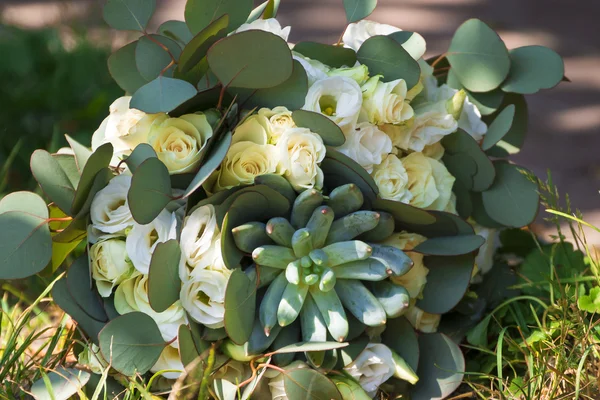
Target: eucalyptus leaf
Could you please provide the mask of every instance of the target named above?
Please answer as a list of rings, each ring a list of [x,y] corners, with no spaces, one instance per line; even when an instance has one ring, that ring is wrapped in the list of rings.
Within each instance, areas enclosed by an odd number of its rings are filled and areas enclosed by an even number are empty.
[[[452,69],[464,87],[473,92],[487,92],[499,87],[508,75],[511,61],[505,45],[496,32],[479,19],[469,19],[458,28],[453,37],[447,57]]]
[[[451,174],[461,180],[464,186],[469,189],[475,191],[482,191],[488,189],[493,182],[495,175],[495,171],[492,163],[476,141],[467,133],[460,129],[455,132],[444,137],[442,141],[445,151],[443,160]],[[467,158],[473,161],[477,167],[473,168],[473,163],[466,161]],[[468,175],[472,178],[467,179]]]
[[[131,173],[135,173],[136,169],[146,160],[150,158],[157,158],[156,151],[148,143],[142,143],[137,145],[131,154],[125,159],[125,163],[126,163]]]
[[[228,31],[234,31],[246,21],[252,10],[253,4],[253,0],[187,0],[184,14],[186,23],[192,33],[197,34],[208,26],[212,22],[226,14],[229,16],[229,20]]]
[[[334,68],[347,67],[352,67],[355,65],[357,58],[355,51],[351,49],[340,46],[331,45],[314,42],[299,42],[294,46],[293,51],[311,59],[317,60],[325,64]]]
[[[459,347],[451,339],[444,335],[439,333],[425,334],[419,336],[419,347],[421,351],[419,366],[417,373],[420,379],[418,383],[411,389],[411,399],[416,400],[442,400],[449,396],[459,387],[462,382],[463,376],[465,369],[465,362],[464,357]]]
[[[118,85],[127,92],[134,93],[141,87],[145,85],[148,81],[144,79],[137,69],[135,53],[136,53],[137,41],[130,43],[111,54],[108,59],[108,67],[110,74]]]
[[[196,347],[191,329],[186,325],[182,325],[179,327],[178,336],[179,352],[181,359],[181,361],[184,366],[188,366],[197,359],[200,355],[200,353]]]
[[[71,296],[82,310],[92,318],[100,322],[107,322],[108,318],[98,293],[92,289],[92,282],[89,261],[86,253],[76,259],[68,269],[67,278],[67,287]]]
[[[318,372],[312,369],[297,368],[284,372],[284,390],[289,400],[304,400],[308,399],[317,400],[343,400],[334,383],[330,379]]]
[[[418,63],[400,44],[390,37],[386,36],[372,36],[362,44],[357,53],[357,60],[368,67],[370,75],[383,75],[383,81],[387,82],[399,79],[404,79],[409,90],[415,86],[419,81],[421,72]]]
[[[525,136],[527,132],[529,115],[527,103],[524,96],[519,94],[507,93],[504,98],[501,108],[502,110],[510,105],[514,105],[515,111],[511,127],[506,135],[494,146],[503,150],[509,154],[515,154],[519,152],[525,141]],[[499,115],[496,113],[485,118],[485,120],[489,125]]]
[[[155,364],[166,345],[156,324],[152,318],[143,312],[133,312],[121,316],[109,322],[102,330],[99,335],[100,349],[103,357],[107,360],[111,360],[111,366],[120,373],[132,377],[135,373],[144,374]]]
[[[163,112],[167,113],[175,109],[182,104],[191,99],[197,94],[196,88],[191,84],[183,80],[170,78],[159,76],[159,77],[139,88],[133,96],[130,102],[130,107],[138,109],[147,113],[158,113]]]
[[[227,27],[229,24],[229,15],[223,15],[212,22],[205,28],[192,38],[183,50],[178,65],[178,71],[181,73],[186,73],[199,64],[205,57],[210,47],[218,40],[226,36],[227,34]],[[208,64],[206,64],[206,68],[205,73],[208,68]]]
[[[80,173],[75,156],[68,154],[53,154],[52,157],[58,162],[60,166],[67,176],[73,188],[77,187],[79,183],[80,177]]]
[[[352,183],[359,187],[365,197],[371,201],[375,200],[379,191],[377,185],[372,178],[363,167],[350,158],[329,146],[328,145],[325,158],[321,164],[321,169],[323,170],[325,178],[325,186],[332,189],[345,184]]]
[[[564,74],[564,63],[561,57],[553,50],[543,46],[525,46],[514,49],[509,52],[510,55],[511,65],[508,77],[502,85],[502,91],[524,94],[533,94],[542,89],[549,89],[557,85],[562,81]]]
[[[148,279],[148,294],[149,302],[153,310],[160,313],[166,310],[179,299],[181,287],[181,281],[179,277],[179,266],[181,259],[181,252],[178,241],[173,239],[158,244],[153,252],[149,268]]]
[[[65,135],[66,140],[73,151],[78,171],[81,173],[83,170],[85,165],[92,154],[92,150],[85,146],[81,144],[74,139],[68,135]]]
[[[483,116],[492,114],[499,109],[503,101],[505,93],[499,88],[492,90],[492,91],[476,93],[468,90],[461,84],[459,79],[454,70],[450,69],[448,72],[446,82],[449,86],[458,90],[462,89],[466,91],[469,99],[477,108]]]
[[[413,59],[418,60],[425,54],[426,50],[426,43],[424,38],[419,34],[415,32],[405,31],[399,31],[386,35],[394,39],[398,43],[410,54]]]
[[[156,0],[108,0],[103,9],[103,13],[104,19],[112,28],[122,30],[135,30],[144,32],[156,8]]]
[[[171,55],[176,61],[180,57],[182,50],[177,42],[165,36],[153,34],[154,35],[143,36],[138,40],[136,48],[135,55],[137,69],[146,81],[151,81],[162,75],[170,78],[173,74],[174,65],[171,65],[167,70],[166,68],[171,64],[172,60]]]
[[[301,343],[296,343],[280,348],[275,351],[271,352],[271,354],[276,354],[295,353],[304,352],[321,351],[339,349],[347,347],[349,343],[329,342],[299,342]]]
[[[292,117],[296,126],[307,128],[320,135],[326,145],[335,147],[343,145],[346,139],[343,132],[336,123],[322,114],[305,110],[297,110],[292,113]]]
[[[539,197],[537,185],[526,177],[523,172],[529,173],[521,167],[504,162],[495,162],[496,176],[494,183],[489,189],[482,193],[482,200],[486,213],[494,220],[503,225],[513,227],[522,227],[528,225],[533,222],[537,214],[539,203]]]
[[[144,225],[152,222],[172,199],[171,192],[171,180],[166,166],[157,158],[149,158],[141,163],[133,175],[130,188],[127,197],[133,218],[140,224]]]
[[[485,239],[478,235],[459,235],[457,236],[441,237],[431,238],[421,243],[414,248],[413,251],[428,255],[449,256],[465,254],[475,251],[485,243]]]
[[[231,144],[232,136],[231,132],[227,132],[218,142],[209,155],[203,162],[195,177],[185,191],[183,195],[184,198],[188,197],[198,189],[212,174],[220,165],[227,153]]]
[[[34,193],[28,192],[16,192],[8,195],[0,200],[0,242],[0,279],[20,279],[37,274],[45,268],[51,260],[52,254],[52,242],[47,220],[49,216],[48,209],[43,199]]]
[[[249,24],[259,19],[265,10],[270,1],[271,0],[266,0],[252,10],[247,19],[245,23]]]
[[[226,289],[224,302],[225,306],[225,314],[224,319],[225,329],[228,335],[233,342],[240,345],[245,344],[250,337],[254,323],[256,300],[256,286],[240,269],[236,269],[232,273],[229,279]]]
[[[71,181],[57,160],[50,155],[46,150],[35,150],[31,156],[30,165],[33,176],[39,184],[43,191],[48,197],[54,203],[66,214],[70,214],[71,210],[71,205],[75,196],[75,190],[72,185]]]
[[[280,4],[280,0],[268,0],[263,17],[265,19],[275,18]]]
[[[498,114],[491,125],[490,125],[482,143],[482,150],[486,151],[490,149],[504,137],[509,131],[511,127],[515,113],[515,106],[511,103]]]
[[[182,21],[170,20],[162,23],[159,27],[157,31],[162,35],[166,36],[176,41],[183,47],[192,40],[193,36],[186,24]]]
[[[419,365],[419,356],[420,352],[418,342],[418,336],[411,324],[405,317],[398,317],[400,318],[388,319],[386,324],[386,328],[382,335],[382,342],[393,350],[406,361],[411,368],[416,371]]]
[[[81,177],[71,205],[71,215],[77,215],[84,207],[87,203],[89,204],[88,198],[93,187],[97,174],[106,169],[109,165],[113,155],[113,147],[110,143],[106,143],[97,148],[88,159],[83,169]]]
[[[377,0],[343,0],[344,10],[345,8],[346,18],[348,23],[352,23],[356,22],[365,18],[371,14],[375,8],[377,4]]]
[[[407,225],[430,225],[436,223],[436,218],[428,211],[403,203],[391,200],[378,199],[373,202],[372,206],[375,210],[388,212],[393,215],[395,220],[398,225],[406,226]]]
[[[29,392],[36,400],[68,400],[78,393],[82,392],[83,388],[90,379],[91,373],[73,368],[58,367],[47,374],[48,383],[42,377],[33,383]],[[49,391],[48,385],[52,389]]]
[[[270,88],[282,84],[291,77],[293,70],[293,61],[291,53],[286,41],[280,37],[268,32],[257,30],[249,30],[229,36],[215,43],[208,52],[207,57],[209,65],[212,71],[225,86],[252,89],[259,89]]]

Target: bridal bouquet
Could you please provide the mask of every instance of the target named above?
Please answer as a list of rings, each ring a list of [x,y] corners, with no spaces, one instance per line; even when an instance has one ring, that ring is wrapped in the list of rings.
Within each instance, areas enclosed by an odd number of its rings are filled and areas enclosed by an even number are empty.
[[[337,44],[288,43],[289,29],[274,19],[280,2],[269,0],[253,10],[252,0],[187,0],[184,21],[166,21],[152,34],[146,29],[155,7],[154,0],[109,0],[104,7],[104,19],[115,29],[139,31],[140,38],[116,51],[107,62],[112,76],[128,95],[117,99],[92,139],[91,149],[67,137],[71,147],[53,155],[40,149],[31,156],[31,169],[44,195],[18,191],[0,201],[0,279],[15,279],[64,268],[67,273],[52,286],[53,301],[75,320],[87,345],[78,360],[89,369],[84,381],[115,384],[130,376],[160,378],[173,398],[262,399],[386,399],[409,394],[412,399],[445,399],[460,386],[466,365],[458,342],[438,330],[442,315],[456,309],[475,275],[485,271],[493,252],[494,231],[506,227],[524,227],[533,221],[538,209],[537,187],[523,169],[505,160],[522,146],[528,122],[524,95],[557,85],[564,77],[563,61],[553,50],[534,45],[510,50],[486,23],[472,18],[458,28],[447,53],[424,60],[426,42],[420,34],[365,20],[375,6],[376,0],[344,0],[348,26]]]

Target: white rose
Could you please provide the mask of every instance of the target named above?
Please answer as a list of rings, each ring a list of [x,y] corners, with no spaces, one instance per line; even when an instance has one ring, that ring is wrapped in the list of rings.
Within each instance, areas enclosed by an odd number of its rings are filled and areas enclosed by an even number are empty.
[[[144,274],[148,273],[152,255],[158,243],[166,242],[171,239],[176,239],[176,232],[177,222],[175,214],[163,210],[155,220],[146,225],[140,225],[136,223],[129,233],[126,239],[126,246],[127,252],[134,266],[140,273]]]
[[[343,76],[348,77],[356,81],[360,85],[366,83],[369,78],[368,66],[360,64],[354,67],[346,67],[331,69],[328,73],[329,76]]]
[[[226,155],[219,171],[216,175],[216,180],[214,184],[214,191],[226,190],[239,185],[250,185],[254,183],[255,177],[265,174],[269,174],[276,173],[279,163],[276,147],[270,144],[261,145],[248,141],[242,141],[232,145]]]
[[[218,379],[226,380],[237,385],[237,384],[241,383],[250,377],[251,373],[250,369],[248,365],[242,362],[234,360],[229,359],[223,355],[224,361],[217,364],[218,365],[224,364],[216,371],[213,376],[215,380],[220,380]]]
[[[414,111],[407,101],[407,87],[406,82],[402,79],[386,82],[380,82],[380,76],[376,76],[369,79],[363,87],[363,100],[361,115],[361,120],[366,120],[375,124],[398,124],[408,120],[413,117]]]
[[[401,276],[393,276],[389,279],[394,283],[404,287],[408,292],[411,298],[416,299],[420,296],[427,281],[428,269],[423,262],[424,258],[423,254],[409,251],[427,239],[423,236],[417,234],[404,232],[395,233],[383,242],[383,244],[395,247],[405,252],[413,262],[413,267],[405,274]]]
[[[320,136],[306,128],[290,128],[284,132],[278,142],[277,149],[281,163],[281,172],[294,188],[298,191],[311,188],[321,189],[323,185],[323,173],[319,166],[326,154],[326,149],[322,139]]]
[[[356,380],[370,397],[375,397],[380,386],[394,375],[396,369],[392,352],[388,347],[382,344],[374,343],[369,343],[353,362],[344,367],[345,371]]]
[[[220,236],[220,230],[217,224],[215,209],[213,205],[208,204],[194,210],[189,216],[185,218],[181,235],[180,242],[182,253],[187,263],[192,269],[196,267],[204,268],[209,261],[211,249],[214,245],[214,241]],[[180,279],[184,280],[183,275]]]
[[[241,142],[251,142],[260,145],[270,144],[272,135],[272,128],[269,120],[264,113],[255,114],[248,117],[239,125],[235,128],[232,139],[232,145]]]
[[[151,372],[155,373],[166,370],[170,370],[170,372],[165,372],[160,374],[167,379],[178,379],[181,375],[185,368],[181,360],[180,356],[179,351],[176,347],[169,345],[164,348],[158,360],[150,370]]]
[[[109,363],[104,359],[98,346],[92,343],[88,346],[85,346],[83,351],[79,354],[78,359],[78,363],[86,366],[94,373],[100,375],[109,367]]]
[[[437,330],[441,319],[441,315],[437,314],[432,314],[425,312],[413,304],[407,311],[404,315],[415,329],[421,332],[426,333],[435,333]]]
[[[402,31],[399,28],[389,25],[367,20],[362,20],[358,22],[349,24],[342,38],[344,46],[351,48],[356,51],[358,51],[361,45],[369,38],[373,36],[382,35],[386,36],[395,32]]]
[[[385,199],[398,201],[404,203],[408,203],[412,200],[413,195],[409,189],[409,178],[406,170],[400,159],[395,154],[389,154],[380,165],[375,166],[371,175],[378,186],[381,198]]]
[[[197,322],[211,328],[216,329],[224,326],[224,315],[225,309],[224,304],[225,292],[231,271],[222,267],[222,260],[220,252],[220,240],[215,242],[213,253],[213,258],[219,258],[213,261],[213,265],[203,269],[199,268],[194,269],[183,283],[180,294],[181,302],[191,318]]]
[[[297,127],[292,117],[292,112],[285,107],[279,106],[272,109],[265,108],[259,109],[258,115],[267,118],[270,124],[271,133],[270,140],[270,144],[276,144],[285,130]]]
[[[112,234],[121,233],[135,224],[128,205],[127,196],[131,183],[131,176],[123,175],[119,175],[111,180],[108,185],[97,193],[92,202],[90,213],[91,222],[93,228],[102,232]]]
[[[452,193],[452,189],[455,179],[441,162],[425,156],[421,153],[412,153],[401,160],[408,174],[408,188],[413,196],[411,200],[410,204],[416,207],[441,211],[445,210],[451,198]]]
[[[138,122],[140,122],[147,114],[139,110],[128,108],[132,96],[123,96],[114,101],[109,108],[109,116],[105,118],[100,126],[93,135],[92,140],[92,150],[95,150],[102,145],[106,143],[112,143],[115,154],[120,154],[129,152],[139,144],[146,142],[147,138],[148,130],[138,129],[134,129]]]
[[[439,161],[441,160],[445,152],[445,150],[440,141],[436,143],[431,145],[425,146],[425,147],[422,152],[426,157],[432,158]]]
[[[98,289],[99,294],[103,297],[109,297],[114,287],[132,276],[135,271],[127,254],[125,241],[118,239],[107,239],[109,240],[100,241],[91,246],[90,253],[92,275]]]
[[[250,30],[260,30],[272,33],[280,37],[287,42],[290,32],[291,28],[290,26],[283,28],[277,19],[273,18],[267,19],[258,19],[250,23],[245,23],[240,26],[235,32],[237,33]]]
[[[475,259],[475,264],[478,270],[483,275],[489,272],[493,266],[494,253],[499,245],[499,235],[498,230],[484,227],[477,224],[473,224],[475,234],[482,236],[485,239],[485,243],[479,248],[479,251]]]
[[[316,82],[311,86],[307,94],[303,109],[310,111],[317,112],[326,115],[340,127],[345,134],[354,129],[360,113],[363,100],[361,87],[352,79],[347,77],[338,76],[323,79]]]
[[[462,129],[472,136],[476,141],[480,141],[487,132],[487,125],[482,121],[480,112],[475,105],[471,102],[467,96],[464,100],[462,111],[458,120],[458,127]],[[439,87],[435,95],[437,101],[446,101],[452,98],[458,91],[445,84]]]
[[[151,127],[148,138],[148,142],[156,152],[158,157],[165,165],[171,174],[178,174],[192,172],[198,165],[200,161],[201,151],[204,147],[207,141],[213,134],[212,128],[208,121],[207,117],[202,113],[187,114],[177,118],[170,118],[165,115],[158,118],[154,121]]]
[[[317,81],[327,78],[330,68],[324,64],[317,60],[313,60],[309,58],[303,56],[299,53],[292,51],[293,59],[300,62],[307,75],[309,88]]]
[[[271,400],[287,400],[288,397],[285,391],[284,384],[284,373],[277,373],[273,370],[269,370],[265,373],[265,377],[270,378],[268,385],[271,393]],[[294,361],[285,368],[286,371],[298,369],[303,369],[310,368],[307,364],[301,361]]]
[[[180,325],[185,324],[186,320],[185,312],[181,305],[180,301],[176,302],[163,312],[159,313],[153,310],[149,303],[148,294],[148,275],[138,275],[138,276],[127,280],[120,284],[116,289],[114,302],[115,308],[119,314],[123,315],[127,313],[138,311],[146,314],[152,318],[156,323],[164,340],[168,342],[177,337]]]
[[[365,122],[358,124],[355,130],[350,131],[346,138],[346,142],[341,146],[336,149],[351,158],[363,167],[369,173],[373,172],[373,167],[382,163],[383,158],[392,152],[392,143],[389,137],[375,125]]]

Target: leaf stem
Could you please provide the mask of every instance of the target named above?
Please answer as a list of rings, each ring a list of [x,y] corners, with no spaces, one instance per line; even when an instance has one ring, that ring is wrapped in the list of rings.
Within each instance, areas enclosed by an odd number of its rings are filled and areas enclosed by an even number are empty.
[[[448,52],[446,52],[442,54],[431,64],[431,67],[435,68],[435,66],[445,58],[448,54]]]
[[[166,45],[165,45],[154,38],[149,34],[145,31],[144,32],[144,36],[148,38],[151,41],[156,44],[169,54],[170,58],[171,56],[172,63],[176,64],[177,62],[176,58],[173,55]]]

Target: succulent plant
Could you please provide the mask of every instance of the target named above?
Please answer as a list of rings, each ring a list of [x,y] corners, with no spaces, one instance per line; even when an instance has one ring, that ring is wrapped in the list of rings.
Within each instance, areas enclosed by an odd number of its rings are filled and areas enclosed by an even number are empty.
[[[398,248],[373,243],[387,238],[394,230],[394,219],[389,213],[360,210],[364,202],[363,194],[354,183],[336,187],[327,197],[317,190],[307,190],[299,194],[293,204],[289,220],[282,217],[272,218],[265,223],[254,221],[235,227],[232,231],[236,245],[243,252],[250,253],[258,271],[266,267],[277,271],[260,304],[259,319],[265,335],[269,336],[274,326],[287,327],[300,317],[303,341],[327,341],[327,332],[337,341],[343,341],[348,337],[349,327],[346,309],[364,325],[373,327],[385,324],[387,318],[400,316],[409,304],[409,295],[404,287],[384,281],[390,276],[399,276],[408,272],[412,266],[412,260]]]

